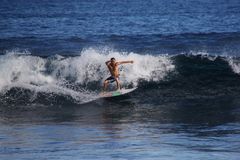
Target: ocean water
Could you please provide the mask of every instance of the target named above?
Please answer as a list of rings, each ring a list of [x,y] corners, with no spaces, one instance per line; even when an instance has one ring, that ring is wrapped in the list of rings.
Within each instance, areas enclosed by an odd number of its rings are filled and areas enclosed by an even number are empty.
[[[2,0],[0,7],[0,160],[7,160],[47,159],[74,160],[84,159],[155,160],[199,160],[238,160],[240,156],[240,16],[240,1],[236,0],[131,0],[114,1],[108,0],[93,0],[89,1],[67,0]],[[121,60],[134,60],[134,64],[127,64],[120,67],[121,81],[123,88],[137,87],[136,90],[124,96],[104,99],[99,98],[103,82],[109,75],[105,62],[112,57]],[[114,89],[115,85],[111,84],[109,90]]]

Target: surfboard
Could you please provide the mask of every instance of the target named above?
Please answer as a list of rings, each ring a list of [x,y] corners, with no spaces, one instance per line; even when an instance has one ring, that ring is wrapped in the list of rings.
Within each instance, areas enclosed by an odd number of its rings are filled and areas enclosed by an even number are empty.
[[[105,98],[110,97],[114,97],[123,95],[131,92],[135,90],[137,88],[133,88],[129,89],[123,89],[115,91],[113,91],[102,93],[101,92],[100,97]]]

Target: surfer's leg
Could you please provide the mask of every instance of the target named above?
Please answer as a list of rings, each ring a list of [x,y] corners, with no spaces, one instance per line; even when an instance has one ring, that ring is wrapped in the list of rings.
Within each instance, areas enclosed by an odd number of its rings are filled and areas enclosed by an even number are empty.
[[[106,91],[108,84],[114,82],[115,81],[114,77],[111,76],[107,78],[104,82],[104,88],[103,86],[104,90],[105,91]]]
[[[115,78],[115,79],[117,86],[117,90],[120,90],[120,83],[119,78]]]
[[[104,83],[104,88],[103,86],[104,91],[106,91],[108,84],[108,80],[105,80]]]

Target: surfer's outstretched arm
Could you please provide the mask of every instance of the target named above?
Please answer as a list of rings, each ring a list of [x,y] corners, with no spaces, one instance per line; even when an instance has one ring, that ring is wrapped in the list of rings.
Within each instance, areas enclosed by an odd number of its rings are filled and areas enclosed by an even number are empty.
[[[129,63],[133,63],[135,61],[121,61],[116,63],[119,64],[117,65]]]

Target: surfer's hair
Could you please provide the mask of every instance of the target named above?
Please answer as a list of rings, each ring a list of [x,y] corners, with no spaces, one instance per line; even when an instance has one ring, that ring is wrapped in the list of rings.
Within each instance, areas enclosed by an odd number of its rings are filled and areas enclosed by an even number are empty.
[[[113,56],[111,59],[111,61],[116,60]]]

